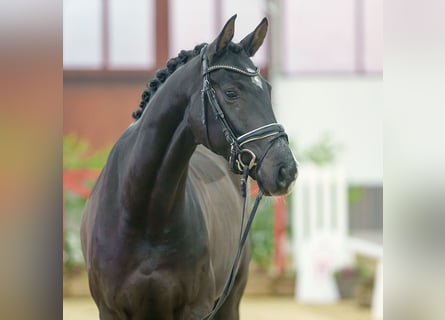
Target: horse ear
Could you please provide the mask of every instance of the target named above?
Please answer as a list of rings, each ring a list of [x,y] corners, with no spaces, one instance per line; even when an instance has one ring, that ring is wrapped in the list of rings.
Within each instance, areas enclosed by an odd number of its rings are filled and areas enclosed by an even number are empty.
[[[265,17],[255,29],[255,30],[244,38],[240,43],[244,48],[250,57],[252,57],[256,52],[262,44],[266,35],[268,27],[268,21],[266,17]]]
[[[215,41],[215,52],[217,52],[223,49],[229,44],[233,37],[234,36],[235,22],[237,15],[235,14],[227,21],[222,30]]]

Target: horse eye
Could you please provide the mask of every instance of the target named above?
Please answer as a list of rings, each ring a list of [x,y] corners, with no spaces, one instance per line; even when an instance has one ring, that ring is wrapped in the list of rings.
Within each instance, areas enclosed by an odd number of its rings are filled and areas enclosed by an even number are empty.
[[[228,98],[233,100],[234,99],[238,98],[238,97],[237,93],[233,90],[228,90],[224,91],[224,93]]]

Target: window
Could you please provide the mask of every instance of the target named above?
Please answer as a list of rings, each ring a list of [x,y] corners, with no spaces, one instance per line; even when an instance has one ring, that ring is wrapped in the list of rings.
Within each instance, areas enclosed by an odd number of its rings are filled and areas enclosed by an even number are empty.
[[[381,72],[382,66],[382,0],[337,0],[333,1],[317,0],[283,0],[281,9],[282,17],[282,31],[283,37],[279,54],[281,59],[281,71],[286,74],[300,73],[304,74],[311,73],[358,73]]]
[[[102,47],[102,25],[101,0],[65,0],[63,8],[63,44],[64,48],[63,55],[63,59],[64,67],[72,69],[78,68],[89,69],[97,69],[101,68],[103,63],[102,58],[103,54]]]
[[[127,1],[117,0],[64,0],[64,68],[81,70],[88,69],[147,69],[154,68],[156,63],[155,40],[155,22],[156,16],[154,0],[132,0],[130,6]]]
[[[215,19],[215,0],[201,1],[203,0],[170,0],[169,5],[169,57],[176,57],[181,50],[189,50],[193,49],[195,45],[209,41],[216,36],[216,27],[214,23]]]
[[[156,63],[155,48],[155,12],[154,1],[140,0],[132,0],[129,6],[129,2],[120,0],[109,0],[109,67],[119,69],[143,69],[154,68]]]

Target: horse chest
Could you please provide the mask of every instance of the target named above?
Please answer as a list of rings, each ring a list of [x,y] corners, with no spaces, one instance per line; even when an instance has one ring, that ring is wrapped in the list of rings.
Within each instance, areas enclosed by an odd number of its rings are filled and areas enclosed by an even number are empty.
[[[213,304],[214,287],[208,252],[204,251],[199,253],[192,249],[184,250],[176,248],[170,248],[154,246],[150,249],[144,244],[145,255],[137,267],[126,274],[125,279],[113,304],[125,310],[131,310],[132,314],[146,315],[150,313],[155,319],[157,315],[165,315],[175,311],[177,319],[188,318],[184,315],[191,313],[202,313],[199,309],[206,310]]]

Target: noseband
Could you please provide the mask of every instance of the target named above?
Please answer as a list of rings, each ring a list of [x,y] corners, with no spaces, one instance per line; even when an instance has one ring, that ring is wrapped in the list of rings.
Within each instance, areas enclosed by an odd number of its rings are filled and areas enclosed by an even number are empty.
[[[207,143],[209,144],[208,130],[206,118],[205,105],[205,98],[206,96],[216,118],[220,123],[226,140],[230,146],[229,164],[231,169],[234,173],[241,174],[244,172],[244,168],[247,167],[249,171],[256,167],[257,173],[265,156],[276,140],[280,137],[284,137],[288,139],[286,134],[282,125],[275,123],[268,124],[255,129],[241,135],[237,136],[229,122],[228,122],[216,96],[216,92],[210,83],[209,74],[215,70],[224,69],[229,71],[236,72],[250,77],[259,76],[259,71],[257,67],[253,72],[228,65],[214,65],[209,67],[208,57],[206,51],[207,45],[201,49],[202,71],[203,81],[201,93],[202,107],[202,122],[205,128]],[[257,140],[261,140],[273,136],[260,158],[252,151],[243,145]],[[243,155],[247,155],[248,163],[243,162]]]

